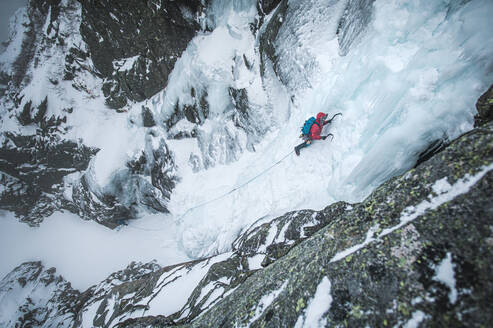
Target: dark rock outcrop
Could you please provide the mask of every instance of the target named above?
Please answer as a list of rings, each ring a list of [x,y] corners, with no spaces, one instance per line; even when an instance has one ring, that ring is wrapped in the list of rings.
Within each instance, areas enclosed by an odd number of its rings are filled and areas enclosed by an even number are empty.
[[[282,1],[280,0],[259,0],[258,3],[259,11],[262,15],[266,15],[270,14],[273,9]]]
[[[82,14],[81,33],[84,40],[88,45],[90,54],[95,66],[106,80],[103,89],[108,105],[114,108],[120,108],[126,105],[127,101],[141,101],[148,98],[164,88],[167,84],[168,75],[173,68],[175,63],[194,35],[200,29],[199,18],[205,8],[199,0],[186,1],[166,1],[162,0],[142,1],[105,1],[82,0]]]
[[[475,119],[474,124],[475,127],[478,127],[488,122],[493,120],[493,84],[478,100],[476,104],[476,108],[479,113],[473,118]]]
[[[90,167],[72,188],[72,199],[77,212],[82,218],[95,221],[108,227],[113,228],[125,223],[126,220],[135,219],[140,208],[153,213],[159,212],[164,213],[168,212],[166,205],[171,196],[171,192],[175,185],[177,178],[174,174],[175,168],[174,159],[165,142],[161,137],[154,148],[153,134],[151,130],[146,139],[146,148],[132,160],[127,162],[125,166],[115,172],[107,186],[96,186],[92,179],[93,173]]]
[[[153,115],[151,111],[148,107],[142,106],[142,116],[143,126],[146,127],[152,127],[156,125]]]
[[[90,160],[96,153],[98,149],[91,148],[75,142],[51,135],[41,135],[23,136],[4,132],[1,136],[0,153],[0,178],[4,187],[0,193],[0,208],[12,211],[25,222],[31,225],[37,225],[47,216],[51,215],[55,210],[63,208],[74,211],[73,207],[63,195],[63,178],[69,174],[84,171],[87,167]]]
[[[24,80],[25,84],[30,77],[26,74],[30,64],[35,56],[36,45],[40,40],[42,33],[42,28],[47,14],[47,10],[50,5],[48,1],[38,1],[30,0],[29,2],[27,15],[29,18],[29,22],[25,30],[21,48],[22,50],[16,59],[13,65],[14,71],[11,80],[15,87],[19,87]],[[57,6],[56,0],[53,6]]]
[[[419,152],[418,158],[414,167],[415,168],[435,155],[444,149],[445,149],[448,144],[448,139],[446,138],[442,138],[444,139],[438,139],[430,143],[427,148],[420,153]]]
[[[89,220],[93,220],[112,229],[124,223],[124,220],[133,218],[135,214],[130,209],[124,205],[112,194],[107,194],[97,195],[92,192],[88,181],[85,174],[75,186],[73,186],[72,197],[78,215],[83,218]]]
[[[179,103],[178,99],[174,106],[174,111],[170,118],[165,122],[166,126],[170,129],[180,120],[184,118],[190,122],[198,125],[203,124],[209,115],[209,104],[207,100],[208,94],[206,90],[196,90],[193,86],[190,89],[191,102],[184,104]],[[178,136],[179,138],[183,136]]]
[[[280,64],[276,53],[275,42],[276,40],[282,25],[286,18],[288,8],[288,4],[287,0],[282,0],[271,18],[260,35],[259,40],[259,47],[261,63],[261,70],[262,74],[265,74],[265,61],[268,60],[272,61],[274,71],[278,77],[280,76],[279,67]]]
[[[65,18],[73,20],[73,16],[77,15],[78,5],[75,0],[61,3],[61,0],[29,0],[27,7],[27,15],[28,21],[24,25],[24,31],[17,31],[22,34],[22,41],[21,48],[13,63],[11,74],[1,72],[1,83],[5,85],[7,90],[10,88],[9,96],[15,99],[18,94],[18,89],[24,85],[28,84],[32,77],[29,73],[29,68],[32,66],[36,67],[43,62],[38,59],[51,47],[65,47],[66,31],[61,31],[59,17],[63,14]],[[67,73],[68,79],[73,79],[76,70],[80,70],[80,65],[73,64],[74,58],[73,53],[67,56]],[[78,48],[78,57],[84,57],[84,52]],[[52,80],[53,85],[59,82]]]

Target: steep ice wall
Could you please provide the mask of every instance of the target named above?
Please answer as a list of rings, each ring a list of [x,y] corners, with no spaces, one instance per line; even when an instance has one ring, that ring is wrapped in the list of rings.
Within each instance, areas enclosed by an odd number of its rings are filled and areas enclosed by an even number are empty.
[[[337,61],[325,75],[320,84],[314,88],[310,104],[316,108],[342,111],[345,117],[334,131],[338,137],[331,152],[330,161],[337,160],[337,156],[344,158],[333,171],[327,190],[336,199],[359,200],[375,187],[390,177],[403,172],[413,166],[419,153],[435,140],[454,138],[472,127],[475,100],[492,82],[492,36],[487,33],[487,16],[493,9],[491,2],[483,1],[474,1],[457,8],[457,4],[418,2],[404,5],[399,1],[389,3],[376,2],[374,6],[375,17],[368,29],[366,38]]]
[[[475,111],[474,102],[492,81],[492,37],[488,30],[488,21],[493,9],[492,2],[478,0],[465,3],[433,2],[420,1],[409,3],[402,1],[383,2],[333,1],[283,1],[266,20],[260,32],[260,41],[264,90],[272,112],[270,126],[275,127],[255,148],[256,152],[244,154],[234,163],[191,174],[184,174],[171,198],[172,213],[178,217],[182,233],[182,245],[192,257],[228,250],[233,238],[239,231],[259,217],[277,214],[296,208],[319,208],[335,200],[357,201],[362,199],[380,183],[414,166],[420,153],[435,141],[453,138],[471,128]],[[320,111],[343,114],[326,131],[336,135],[333,141],[318,142],[303,151],[300,158],[290,156],[268,172],[263,172],[291,151],[303,121]],[[247,185],[242,185],[259,174],[263,175]],[[225,196],[214,202],[207,202],[219,196]],[[183,168],[187,158],[181,154]],[[269,51],[266,41],[274,45]],[[196,49],[199,54],[202,48],[199,44]]]

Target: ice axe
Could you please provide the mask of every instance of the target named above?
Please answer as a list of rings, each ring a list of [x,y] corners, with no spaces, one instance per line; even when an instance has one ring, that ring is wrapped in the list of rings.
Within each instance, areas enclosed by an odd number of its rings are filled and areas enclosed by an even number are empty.
[[[334,118],[338,115],[341,115],[342,117],[342,113],[338,112],[339,113],[334,114],[332,118],[329,120],[328,119],[328,123],[331,123]]]
[[[331,137],[331,141],[333,141],[334,137],[335,136],[331,133],[329,133],[329,134],[323,137],[323,141],[324,140],[328,137],[330,136]]]

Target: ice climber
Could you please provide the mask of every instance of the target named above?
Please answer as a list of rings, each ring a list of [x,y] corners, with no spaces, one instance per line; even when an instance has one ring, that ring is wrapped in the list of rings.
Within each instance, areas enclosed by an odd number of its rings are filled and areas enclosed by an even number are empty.
[[[330,120],[326,120],[328,115],[320,111],[317,115],[316,119],[313,117],[307,120],[302,128],[302,134],[299,136],[305,141],[294,148],[297,156],[299,156],[301,148],[307,147],[311,144],[313,140],[321,140],[319,139],[325,140],[329,136],[334,136],[330,133],[325,136],[321,136],[321,131],[322,133],[323,128],[326,124],[330,124],[334,118],[338,115],[343,115],[340,113],[335,114]]]

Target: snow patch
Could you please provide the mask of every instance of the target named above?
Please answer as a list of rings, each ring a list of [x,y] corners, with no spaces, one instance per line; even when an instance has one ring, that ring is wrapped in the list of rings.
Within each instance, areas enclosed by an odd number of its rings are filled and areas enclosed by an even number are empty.
[[[443,193],[445,193],[451,189],[451,185],[448,183],[448,179],[449,178],[445,177],[439,180],[438,180],[433,184],[432,189],[435,193],[435,194],[439,195]]]
[[[139,59],[140,55],[136,55],[136,56],[131,57],[117,60],[113,61],[113,66],[115,70],[120,71],[127,71],[132,69],[136,61]]]
[[[313,297],[310,301],[305,311],[305,316],[301,315],[298,319],[295,325],[295,328],[311,328],[324,327],[326,324],[326,319],[322,316],[329,311],[332,303],[333,299],[331,295],[331,284],[328,278],[325,275],[318,285],[315,293]]]
[[[147,305],[149,309],[144,312],[146,316],[164,315],[167,316],[180,311],[184,306],[193,291],[212,265],[228,258],[232,253],[225,253],[212,258],[203,263],[202,262],[195,265],[189,269],[185,267],[175,272],[171,275],[166,276],[157,288],[160,288],[159,292],[153,295],[153,297]]]
[[[448,297],[449,295],[449,300],[451,304],[455,304],[457,300],[458,293],[456,287],[456,283],[454,269],[454,265],[452,262],[452,257],[450,252],[448,252],[445,258],[439,264],[436,269],[436,273],[433,279],[439,281],[443,283],[448,287],[450,291]]]
[[[347,257],[348,256],[367,246],[367,245],[376,240],[374,237],[375,232],[379,230],[379,225],[377,224],[369,229],[366,236],[364,242],[355,245],[342,251],[337,253],[330,261],[331,262],[335,262]]]
[[[281,293],[284,290],[288,283],[288,281],[285,281],[281,286],[280,288],[262,296],[257,305],[255,309],[255,312],[253,316],[250,320],[248,325],[246,326],[249,327],[253,323],[260,317],[267,307],[269,307],[274,301]]]
[[[260,269],[262,268],[261,264],[265,257],[265,255],[263,254],[256,254],[255,256],[247,258],[248,262],[248,269],[251,270],[255,270]]]
[[[427,317],[427,315],[421,311],[417,310],[419,311],[414,312],[411,319],[404,324],[403,328],[415,328],[419,327],[421,322]]]

